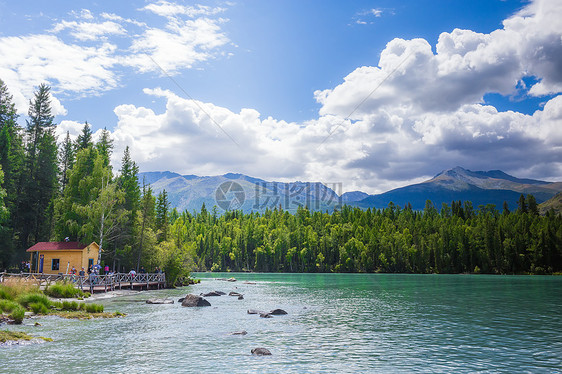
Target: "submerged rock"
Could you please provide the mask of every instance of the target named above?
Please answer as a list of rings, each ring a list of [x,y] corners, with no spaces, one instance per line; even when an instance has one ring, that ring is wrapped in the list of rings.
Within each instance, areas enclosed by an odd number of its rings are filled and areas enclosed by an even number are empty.
[[[174,300],[165,298],[153,298],[155,299],[150,299],[146,300],[146,304],[173,304],[174,302]]]
[[[288,314],[285,310],[281,309],[275,309],[271,311],[270,310],[269,314],[274,315],[284,315]]]
[[[273,316],[269,313],[261,313],[259,314],[260,318],[273,318]]]
[[[239,295],[241,296],[238,296],[238,300],[243,300],[244,299],[243,295]]]
[[[192,294],[187,294],[183,301],[181,305],[184,307],[196,307],[207,306],[211,306],[211,305],[207,300],[200,296]]]
[[[267,313],[262,311],[250,309],[248,311],[247,309],[247,314],[260,314]]]
[[[267,355],[272,355],[270,351],[268,349],[264,348],[255,348],[251,350],[252,355],[262,356]]]
[[[226,295],[226,293],[224,292],[215,290],[216,291],[213,291],[219,295]]]
[[[247,331],[243,330],[239,331],[236,331],[229,334],[231,335],[247,335]]]
[[[227,295],[232,296],[241,296],[243,295],[237,292],[232,291]]]

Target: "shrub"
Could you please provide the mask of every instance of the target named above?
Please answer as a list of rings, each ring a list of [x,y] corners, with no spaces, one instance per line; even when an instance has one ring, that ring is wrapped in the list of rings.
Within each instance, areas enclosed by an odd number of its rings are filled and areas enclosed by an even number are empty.
[[[44,304],[40,302],[33,302],[29,304],[29,308],[36,314],[49,314],[49,310],[47,306]]]
[[[51,302],[46,295],[38,293],[31,293],[27,294],[23,294],[18,297],[17,302],[23,306],[23,307],[27,308],[29,307],[31,303],[39,303],[44,305],[47,309],[51,307]]]
[[[7,300],[13,300],[14,298],[13,294],[12,294],[11,290],[7,289],[9,288],[3,285],[0,285],[0,299]]]
[[[62,282],[56,282],[56,283],[46,288],[45,291],[46,294],[52,297],[59,298],[68,298],[81,297],[85,294],[79,289],[75,288],[74,284],[70,283]]]
[[[89,313],[103,313],[104,309],[103,305],[99,304],[83,304],[81,305],[85,305],[85,311]]]
[[[21,308],[21,306],[17,303],[13,301],[4,299],[0,300],[0,312],[4,312],[8,313],[13,311],[14,309]]]
[[[80,305],[75,301],[70,302],[66,301],[63,301],[62,304],[62,310],[71,311],[76,311],[80,309]]]
[[[9,314],[9,318],[13,319],[16,324],[21,324],[25,316],[25,311],[22,307],[18,305],[18,307],[13,310],[11,314]]]

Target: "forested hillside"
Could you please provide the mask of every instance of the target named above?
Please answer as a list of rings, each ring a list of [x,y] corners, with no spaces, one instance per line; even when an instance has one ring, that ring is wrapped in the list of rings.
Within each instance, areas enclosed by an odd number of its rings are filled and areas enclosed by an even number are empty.
[[[439,213],[428,200],[424,212],[417,212],[409,208],[402,209],[392,204],[384,210],[363,210],[346,206],[340,211],[330,214],[299,209],[295,215],[276,209],[261,215],[256,213],[228,212],[221,216],[203,211],[195,216],[187,213],[172,217],[173,222],[169,234],[173,242],[196,253],[200,270],[283,272],[364,272],[449,273],[478,272],[507,274],[520,273],[544,274],[562,271],[562,217],[549,213],[545,216],[539,216],[534,198],[530,195],[526,198],[520,198],[518,210],[498,212],[493,206],[482,206],[474,210],[470,202],[453,202],[452,206],[444,205]]]

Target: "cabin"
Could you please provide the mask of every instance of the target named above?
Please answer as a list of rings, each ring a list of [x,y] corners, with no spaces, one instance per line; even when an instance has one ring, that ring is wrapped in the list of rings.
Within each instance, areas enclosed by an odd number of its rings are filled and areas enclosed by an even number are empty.
[[[78,242],[65,241],[61,242],[39,242],[25,251],[30,253],[31,270],[33,273],[56,274],[68,274],[74,265],[78,273],[83,266],[86,271],[91,266],[97,263],[98,260],[99,248],[98,244],[94,242],[88,245]]]

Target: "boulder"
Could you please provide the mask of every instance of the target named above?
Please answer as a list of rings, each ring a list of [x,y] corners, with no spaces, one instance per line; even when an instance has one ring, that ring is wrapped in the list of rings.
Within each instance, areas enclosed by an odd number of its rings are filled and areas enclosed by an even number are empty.
[[[236,279],[232,277],[232,278],[227,279],[228,282],[236,282]]]
[[[251,350],[252,355],[262,356],[267,355],[272,355],[270,351],[268,349],[264,348],[255,348]]]
[[[221,294],[216,291],[213,291],[209,292],[205,294],[201,294],[201,296],[205,297],[216,296],[221,296]]]
[[[174,302],[174,300],[165,298],[153,298],[155,299],[150,299],[146,300],[146,304],[173,304]]]
[[[270,310],[269,314],[274,315],[284,315],[288,314],[287,312],[282,309],[275,309],[271,311]]]
[[[232,291],[227,295],[232,296],[240,296],[243,295],[237,292]]]
[[[185,298],[179,298],[178,301],[178,303],[182,303]]]
[[[236,331],[229,334],[231,335],[247,335],[247,332],[244,330],[240,330],[242,331]]]
[[[183,301],[181,305],[184,307],[194,307],[211,306],[211,305],[207,300],[200,296],[192,294],[187,294]]]

